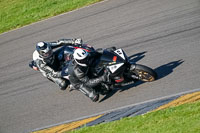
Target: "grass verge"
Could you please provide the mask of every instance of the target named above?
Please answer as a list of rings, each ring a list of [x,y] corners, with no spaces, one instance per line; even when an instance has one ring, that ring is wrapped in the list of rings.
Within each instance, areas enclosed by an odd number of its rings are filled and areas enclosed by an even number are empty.
[[[108,123],[103,123],[95,126],[89,127],[85,127],[78,130],[71,131],[70,133],[199,133],[200,129],[200,101],[198,101],[199,102],[185,104],[175,107],[169,108],[164,110],[160,110],[155,112],[151,112],[144,115],[134,117],[124,118],[120,120]]]
[[[31,23],[50,17],[66,12],[85,6],[98,2],[103,0],[0,0],[0,33],[2,33],[12,29],[18,28]]]

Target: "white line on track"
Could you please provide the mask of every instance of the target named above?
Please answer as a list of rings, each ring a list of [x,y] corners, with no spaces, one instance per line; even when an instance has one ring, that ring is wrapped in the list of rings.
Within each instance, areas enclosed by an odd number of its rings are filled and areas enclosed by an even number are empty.
[[[182,95],[195,92],[200,91],[200,88],[196,89],[195,89],[187,91],[174,94],[170,95],[157,98],[153,99],[138,103],[132,104],[117,108],[101,112],[95,114],[82,117],[76,119],[70,120],[55,124],[40,128],[33,130],[35,131],[44,129],[60,125],[73,122],[76,121],[77,121],[91,117],[92,117],[102,114],[106,114],[114,111],[119,110],[130,107],[146,103],[160,100],[165,99],[176,96],[181,95]]]

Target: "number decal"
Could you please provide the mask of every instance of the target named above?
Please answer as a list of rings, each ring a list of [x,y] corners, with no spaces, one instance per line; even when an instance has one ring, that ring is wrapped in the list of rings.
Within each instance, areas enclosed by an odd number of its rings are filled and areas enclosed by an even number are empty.
[[[108,67],[112,73],[113,73],[125,63],[121,63],[119,64],[108,66]]]
[[[116,49],[118,50],[113,51],[125,60],[125,57],[123,52],[122,49]]]

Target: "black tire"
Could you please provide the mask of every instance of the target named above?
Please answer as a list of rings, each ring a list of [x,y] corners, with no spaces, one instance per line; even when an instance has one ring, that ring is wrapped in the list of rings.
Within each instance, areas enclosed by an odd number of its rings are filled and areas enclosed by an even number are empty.
[[[143,65],[137,64],[135,64],[135,68],[132,72],[139,77],[139,80],[146,82],[151,82],[157,79],[157,73],[151,68]]]

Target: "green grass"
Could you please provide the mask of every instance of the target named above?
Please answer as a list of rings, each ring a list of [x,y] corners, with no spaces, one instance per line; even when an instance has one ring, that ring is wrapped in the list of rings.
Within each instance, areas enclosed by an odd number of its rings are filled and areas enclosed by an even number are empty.
[[[0,0],[0,33],[16,28],[22,27],[23,26],[40,20],[43,19],[57,15],[61,13],[66,12],[97,2],[102,1],[103,0]]]
[[[176,107],[166,109],[155,112],[148,113],[144,115],[134,117],[130,118],[124,118],[120,120],[108,123],[105,123],[90,127],[85,127],[78,130],[70,131],[73,133],[200,133],[200,101],[195,103],[190,104],[186,104]]]

